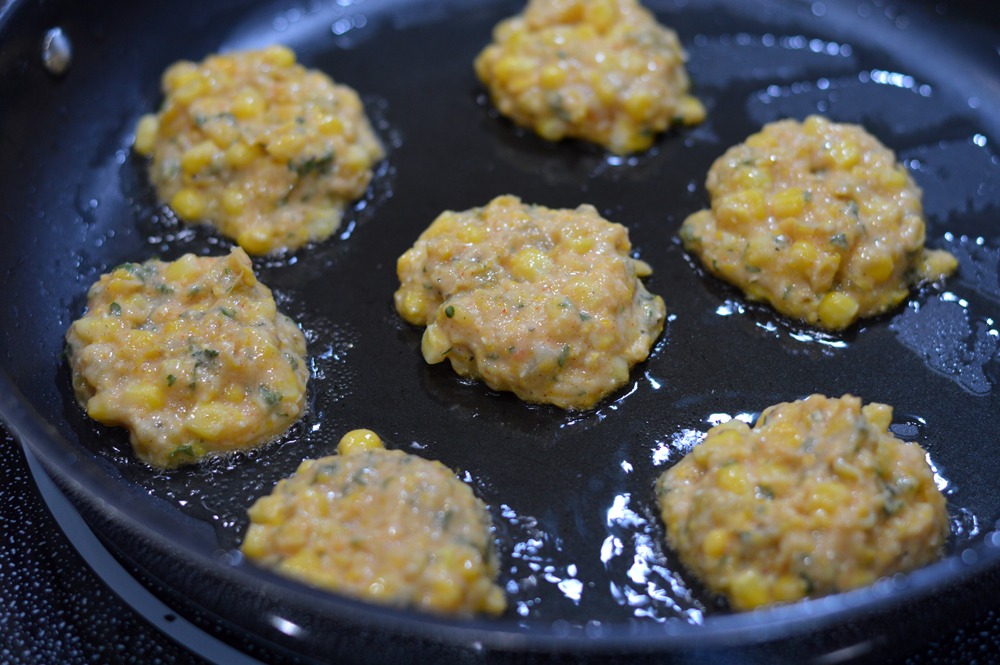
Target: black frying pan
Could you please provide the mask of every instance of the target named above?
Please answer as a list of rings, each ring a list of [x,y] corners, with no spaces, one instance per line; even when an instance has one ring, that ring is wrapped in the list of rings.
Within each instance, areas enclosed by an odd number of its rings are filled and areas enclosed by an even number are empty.
[[[647,153],[621,160],[575,141],[551,145],[495,116],[470,67],[496,21],[519,10],[520,2],[387,0],[291,3],[219,1],[211,3],[7,2],[0,11],[0,270],[3,282],[0,411],[6,424],[37,453],[112,548],[176,606],[221,617],[235,631],[311,658],[497,660],[512,652],[676,654],[728,649],[747,657],[791,659],[861,642],[944,619],[956,608],[992,591],[1000,538],[991,531],[998,516],[997,334],[1000,183],[1000,11],[958,3],[761,0],[674,0],[648,3],[678,33],[691,54],[690,72],[710,117],[699,127],[668,133]],[[142,161],[128,151],[135,120],[159,104],[159,75],[171,61],[278,41],[297,49],[300,60],[359,90],[391,152],[365,200],[348,213],[341,235],[293,256],[255,261],[260,277],[307,332],[313,370],[310,413],[282,441],[262,450],[167,473],[149,469],[131,456],[125,432],[91,423],[73,400],[68,368],[60,357],[65,329],[84,309],[86,287],[118,262],[229,251],[230,243],[201,228],[181,226],[155,202]],[[664,548],[651,485],[715,420],[814,393],[851,393],[896,406],[895,433],[926,447],[947,489],[954,533],[945,562],[849,594],[741,615],[727,613]],[[508,192],[553,208],[592,203],[608,218],[626,225],[638,254],[655,268],[647,287],[664,297],[671,318],[650,359],[633,369],[629,385],[587,413],[535,406],[460,380],[445,365],[425,366],[419,352],[420,331],[401,322],[391,306],[396,259],[441,210],[473,207]],[[944,287],[919,290],[904,307],[833,337],[798,327],[707,275],[683,253],[674,235],[684,218],[707,203],[703,180],[714,158],[768,121],[820,111],[836,120],[862,123],[897,153],[925,191],[929,244],[957,254],[961,269]],[[394,446],[458,468],[493,511],[510,609],[501,619],[458,622],[369,606],[300,586],[250,566],[238,554],[248,506],[306,458],[330,454],[343,431],[371,427]],[[42,36],[58,25],[73,43],[73,62],[61,78],[47,73],[40,58]]]

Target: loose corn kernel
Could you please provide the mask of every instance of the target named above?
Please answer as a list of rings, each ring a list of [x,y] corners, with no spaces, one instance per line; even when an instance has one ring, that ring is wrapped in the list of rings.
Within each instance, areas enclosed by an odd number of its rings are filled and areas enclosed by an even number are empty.
[[[922,280],[932,281],[936,281],[954,272],[958,266],[957,259],[951,254],[942,250],[924,250],[920,260],[917,265],[918,273]]]
[[[772,214],[778,217],[789,217],[799,215],[804,210],[805,198],[802,188],[793,187],[784,190],[772,196],[769,204]]]
[[[135,135],[134,147],[137,152],[145,156],[151,155],[154,149],[156,139],[159,129],[159,120],[155,114],[147,114],[142,116],[136,126]]]
[[[219,154],[218,148],[213,141],[206,140],[186,150],[181,156],[181,164],[182,168],[187,175],[194,175],[211,165]]]
[[[555,267],[550,257],[544,252],[536,248],[530,247],[522,250],[513,257],[511,269],[516,278],[531,282],[536,280],[548,273]]]
[[[349,432],[342,437],[338,445],[337,450],[340,455],[349,455],[354,453],[383,448],[382,441],[376,433],[367,429],[356,429]]]
[[[179,191],[172,197],[170,205],[173,210],[182,218],[188,220],[194,220],[199,218],[204,212],[206,207],[206,203],[203,196],[195,190],[190,188],[184,188]]]
[[[818,310],[819,319],[824,327],[834,330],[839,330],[848,326],[854,319],[859,309],[858,302],[848,295],[836,291],[828,293],[823,299]]]

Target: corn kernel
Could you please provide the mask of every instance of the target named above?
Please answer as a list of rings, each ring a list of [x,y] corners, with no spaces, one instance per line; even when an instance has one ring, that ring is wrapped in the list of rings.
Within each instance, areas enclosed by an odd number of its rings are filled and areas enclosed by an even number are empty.
[[[793,187],[784,190],[772,196],[769,205],[772,214],[778,217],[789,217],[799,215],[804,210],[805,198],[802,188]]]
[[[197,77],[174,91],[172,96],[173,100],[182,105],[188,105],[204,93],[204,81],[199,77]]]
[[[318,123],[318,128],[321,133],[328,135],[339,135],[343,133],[345,128],[342,120],[335,116],[327,116]]]
[[[250,559],[259,559],[265,556],[268,550],[268,540],[265,527],[261,524],[251,524],[241,547],[243,554]]]
[[[458,228],[457,237],[461,242],[471,244],[479,243],[483,241],[485,236],[482,230],[479,226],[472,224],[468,224]]]
[[[238,189],[232,188],[227,188],[223,193],[221,198],[224,211],[228,214],[233,216],[238,215],[244,210],[244,195]]]
[[[846,506],[849,502],[850,496],[850,491],[846,486],[841,483],[833,481],[828,481],[817,484],[807,498],[807,506],[809,511],[823,510],[830,514],[842,506]]]
[[[182,218],[188,220],[197,220],[204,212],[206,207],[206,203],[203,196],[196,190],[189,188],[184,188],[179,191],[172,197],[170,205],[173,210]]]
[[[232,403],[240,403],[245,397],[245,391],[243,387],[235,384],[229,384],[224,391],[224,395],[227,400]]]
[[[747,570],[736,576],[730,584],[730,596],[735,607],[740,610],[746,610],[770,603],[771,599],[769,591],[762,576],[754,570]]]
[[[717,472],[716,480],[719,489],[737,494],[748,494],[753,488],[752,484],[749,480],[746,470],[735,464],[731,464],[720,468]]]
[[[721,223],[736,227],[749,224],[756,220],[763,219],[766,212],[764,196],[760,189],[746,189],[724,197],[719,202],[715,210],[717,218]]]
[[[241,120],[247,120],[256,118],[263,114],[266,107],[266,102],[262,94],[254,88],[248,87],[240,91],[236,96],[230,108],[230,112],[236,117]]]
[[[604,33],[613,23],[617,13],[617,8],[608,0],[595,0],[585,4],[584,11],[584,19],[588,24],[593,26],[599,33]]]
[[[358,145],[352,145],[344,151],[342,158],[338,160],[338,164],[349,171],[359,172],[369,168],[372,163],[372,155],[366,150]]]
[[[804,580],[800,576],[789,574],[785,574],[778,578],[775,583],[773,588],[774,600],[781,602],[786,602],[798,600],[806,596],[807,586]]]
[[[195,175],[212,164],[219,155],[218,149],[213,141],[206,140],[186,150],[181,156],[181,164],[182,168],[187,175]]]
[[[697,98],[686,94],[679,102],[677,107],[676,114],[681,120],[684,125],[694,125],[703,122],[707,114],[705,107]]]
[[[224,157],[224,161],[226,165],[232,168],[240,168],[248,165],[264,153],[258,145],[249,146],[241,142],[234,142],[225,152]]]
[[[859,162],[861,154],[857,145],[852,142],[841,142],[833,145],[830,151],[830,155],[837,168],[843,170],[848,170]]]
[[[445,351],[452,347],[450,341],[444,332],[439,326],[431,324],[426,328],[422,337],[421,348],[424,359],[429,364],[435,364],[441,362],[446,358]]]
[[[298,155],[304,146],[306,141],[305,136],[297,131],[280,135],[270,142],[266,147],[268,153],[280,160],[290,160]]]
[[[869,424],[876,429],[882,432],[886,432],[892,420],[893,408],[887,405],[874,402],[862,407],[862,411]]]
[[[708,532],[703,543],[703,551],[705,555],[711,558],[719,558],[724,554],[727,548],[729,540],[729,533],[726,529],[716,528]]]
[[[382,442],[379,436],[371,430],[363,429],[357,429],[349,432],[342,437],[338,445],[337,450],[340,455],[347,455],[367,450],[371,450],[383,448]]]
[[[513,274],[520,280],[532,282],[547,274],[554,268],[554,264],[549,256],[537,248],[530,247],[521,250],[513,257],[511,269]]]
[[[635,122],[640,123],[646,121],[649,117],[653,110],[656,99],[654,93],[644,88],[637,91],[626,98],[623,103],[623,107],[625,111]]]
[[[184,423],[187,429],[202,439],[209,441],[218,440],[225,433],[227,425],[231,424],[234,414],[231,409],[220,404],[210,403],[205,403],[197,405],[192,409]]]
[[[824,327],[833,330],[839,330],[848,326],[854,319],[859,309],[859,303],[848,295],[835,291],[827,294],[821,302],[818,313],[820,321]]]
[[[268,230],[263,227],[254,227],[245,230],[240,233],[237,238],[237,242],[248,254],[257,255],[265,254],[272,249],[272,239]]]
[[[163,391],[157,386],[153,385],[132,383],[127,386],[123,392],[122,398],[124,402],[134,407],[138,407],[151,410],[157,410],[163,407],[165,403],[165,397]]]
[[[108,393],[98,393],[87,401],[87,410],[88,416],[97,421],[107,425],[117,424],[117,405],[115,401]]]
[[[551,63],[544,66],[540,72],[540,83],[542,87],[551,90],[558,88],[566,79],[566,71],[557,65]]]
[[[192,254],[186,254],[177,260],[168,264],[164,271],[164,276],[167,281],[172,282],[188,283],[199,273],[198,262],[197,258]]]
[[[788,262],[790,267],[804,273],[810,270],[815,263],[818,257],[818,251],[815,244],[807,240],[799,240],[794,243],[790,249]]]
[[[868,263],[866,273],[877,282],[884,282],[894,275],[895,267],[891,256],[886,253],[882,253],[872,259]]]
[[[293,51],[289,48],[285,46],[276,44],[270,46],[263,51],[262,58],[263,61],[279,67],[290,67],[295,64],[296,57]]]
[[[951,254],[946,251],[940,250],[924,250],[924,251],[917,265],[919,277],[924,280],[931,281],[936,281],[954,272],[958,266],[957,259]]]
[[[159,129],[159,120],[155,114],[147,114],[142,116],[136,126],[134,146],[135,150],[140,154],[147,156],[152,154]]]
[[[558,118],[551,117],[543,120],[538,123],[535,128],[537,133],[543,138],[550,141],[558,141],[565,137],[567,129],[566,123]]]

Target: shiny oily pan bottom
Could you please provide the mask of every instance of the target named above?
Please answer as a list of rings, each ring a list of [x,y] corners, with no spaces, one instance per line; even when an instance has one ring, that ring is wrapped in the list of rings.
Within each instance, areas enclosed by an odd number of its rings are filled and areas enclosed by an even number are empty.
[[[238,14],[231,5],[204,11],[212,31],[172,16],[145,47],[152,55],[127,71],[79,69],[92,90],[117,98],[129,117],[103,126],[100,142],[82,121],[68,126],[97,155],[62,180],[76,184],[74,197],[51,197],[45,217],[65,225],[36,229],[48,251],[62,258],[55,269],[18,268],[5,307],[38,303],[32,318],[7,325],[10,347],[32,350],[3,364],[29,402],[151,514],[191,526],[183,541],[200,552],[235,551],[247,525],[246,509],[303,460],[332,453],[341,434],[358,426],[373,429],[392,447],[440,461],[456,470],[491,507],[502,562],[499,583],[508,590],[507,621],[536,625],[641,620],[698,623],[724,610],[665,549],[652,483],[715,423],[730,417],[749,418],[771,404],[819,392],[832,396],[850,393],[896,407],[893,432],[928,449],[948,496],[955,551],[996,520],[994,470],[982,447],[997,438],[995,302],[1000,244],[992,227],[999,201],[994,98],[972,99],[971,83],[915,55],[926,31],[934,31],[933,9],[915,3],[904,30],[896,18],[846,2],[814,7],[790,3],[649,3],[661,21],[677,30],[689,54],[694,91],[710,109],[705,124],[665,134],[649,152],[621,159],[577,142],[550,144],[496,116],[470,66],[497,21],[521,9],[514,1],[428,5],[416,2],[373,2],[311,10],[259,7]],[[171,472],[153,471],[130,455],[125,432],[91,424],[73,401],[68,369],[57,358],[67,323],[81,313],[87,285],[120,262],[227,251],[229,244],[201,228],[182,227],[157,206],[141,160],[127,151],[134,120],[158,104],[158,75],[171,61],[276,41],[294,47],[301,62],[357,89],[390,152],[365,199],[347,213],[339,236],[293,255],[255,260],[260,280],[274,290],[280,308],[305,328],[312,370],[309,413],[283,440],[262,450]],[[646,286],[667,301],[668,323],[649,360],[633,368],[628,385],[586,413],[532,406],[459,379],[447,366],[427,366],[420,355],[420,330],[402,322],[392,308],[396,260],[442,209],[465,210],[508,192],[550,208],[592,203],[607,219],[627,225],[636,253],[654,268]],[[798,327],[707,275],[682,250],[675,235],[683,219],[707,202],[703,179],[714,158],[770,120],[815,112],[864,125],[892,149],[924,188],[929,247],[947,248],[960,259],[959,273],[942,287],[916,291],[905,306],[834,336]],[[98,48],[81,39],[77,64],[109,63],[138,43],[124,39]],[[29,242],[21,230],[4,229],[6,265]],[[115,17],[102,27],[109,34],[122,35],[128,20]],[[0,190],[6,202],[19,182],[15,173]],[[33,377],[31,367],[49,367],[44,382]],[[115,77],[140,83],[125,94]],[[78,159],[45,170],[53,178]],[[871,30],[892,36],[876,43]]]

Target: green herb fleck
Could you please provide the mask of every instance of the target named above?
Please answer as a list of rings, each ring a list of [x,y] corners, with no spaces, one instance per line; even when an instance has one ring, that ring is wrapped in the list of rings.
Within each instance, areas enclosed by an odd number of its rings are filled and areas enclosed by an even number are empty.
[[[176,380],[176,376],[172,374],[169,374],[167,378],[167,382],[168,386],[172,386],[175,384]]]
[[[112,315],[121,317],[121,309],[120,305],[116,302],[112,302],[109,307],[109,311]]]
[[[759,267],[746,264],[745,267],[745,271],[753,273],[757,273],[761,272],[761,268]]]
[[[847,212],[857,218],[859,217],[859,207],[856,201],[850,200],[847,205]]]
[[[283,397],[279,392],[273,390],[265,385],[261,385],[259,389],[262,396],[265,402],[269,407],[273,407],[281,401]]]
[[[452,318],[454,316],[455,310],[453,306],[449,305],[445,310],[445,313],[448,318]]]
[[[230,319],[235,319],[235,311],[220,306],[218,309],[224,316]]]
[[[558,365],[561,369],[569,357],[571,350],[571,346],[567,345],[568,346],[564,346],[557,360]]]
[[[845,233],[839,233],[832,237],[830,241],[832,244],[843,249],[847,249],[849,247],[849,243]]]
[[[335,153],[331,151],[320,157],[311,157],[302,162],[289,161],[288,166],[289,170],[295,171],[299,177],[305,177],[312,173],[327,174],[330,170],[334,161]]]
[[[190,444],[185,444],[177,447],[171,452],[170,457],[172,459],[176,456],[180,454],[186,455],[190,457],[196,457],[195,452]]]

